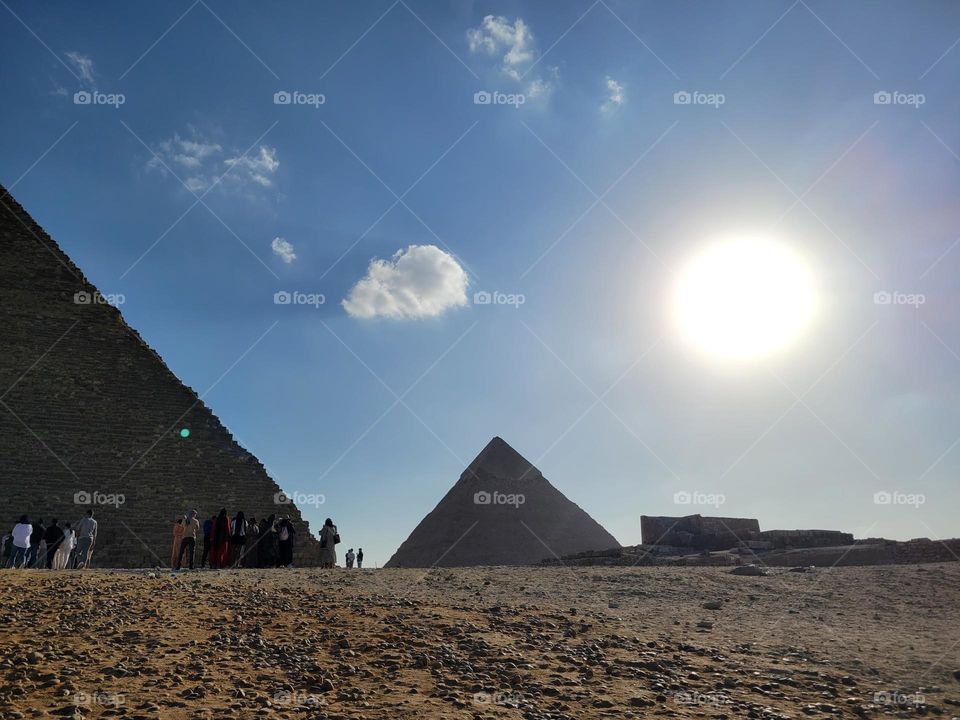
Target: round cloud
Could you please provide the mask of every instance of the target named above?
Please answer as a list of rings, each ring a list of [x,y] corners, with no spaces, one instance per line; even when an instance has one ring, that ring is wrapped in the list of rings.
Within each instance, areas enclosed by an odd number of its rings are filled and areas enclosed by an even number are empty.
[[[411,245],[405,249],[398,250],[390,260],[376,259],[371,261],[366,275],[355,284],[341,304],[350,316],[361,318],[384,317],[394,319],[412,319],[438,316],[450,309],[466,305],[469,280],[465,271],[452,255],[433,245]]]

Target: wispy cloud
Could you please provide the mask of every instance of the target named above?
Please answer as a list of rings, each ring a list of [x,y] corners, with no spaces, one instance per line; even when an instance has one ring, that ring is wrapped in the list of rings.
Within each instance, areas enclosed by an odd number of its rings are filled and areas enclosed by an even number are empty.
[[[220,144],[205,137],[194,128],[190,128],[190,137],[183,137],[177,133],[153,146],[155,157],[151,157],[146,164],[147,170],[160,172],[164,176],[172,172],[182,179],[187,188],[194,193],[204,192],[216,185],[225,191],[253,188],[270,188],[273,183],[273,177],[280,165],[275,148],[263,145],[244,156],[239,150],[227,150]]]
[[[81,80],[88,85],[92,86],[95,82],[94,65],[92,58],[77,51],[70,51],[64,54],[70,64],[76,71]]]
[[[607,99],[601,106],[602,111],[609,112],[623,105],[625,101],[625,91],[624,86],[612,77],[608,76],[605,79],[605,85],[608,95]]]
[[[277,237],[272,240],[271,245],[272,252],[282,260],[285,264],[292,264],[297,258],[294,247],[290,242],[281,237]]]
[[[502,16],[486,15],[478,27],[467,29],[467,40],[469,48],[472,53],[485,55],[499,58],[499,69],[502,74],[513,81],[524,82],[527,71],[536,58],[538,53],[536,40],[528,25],[522,18],[517,17],[513,22]],[[548,95],[553,88],[553,83],[541,77],[530,78],[525,92],[532,97]],[[546,68],[556,77],[558,68]]]
[[[398,250],[390,260],[376,259],[371,261],[366,275],[355,284],[341,304],[350,316],[364,319],[380,317],[395,319],[411,319],[436,317],[453,308],[465,306],[467,302],[466,292],[469,282],[466,272],[452,255],[433,245],[411,245],[405,249]]]

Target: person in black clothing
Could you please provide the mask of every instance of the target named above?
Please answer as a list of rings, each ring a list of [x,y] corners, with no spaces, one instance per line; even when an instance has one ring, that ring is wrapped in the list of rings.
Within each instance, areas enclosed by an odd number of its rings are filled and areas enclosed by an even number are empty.
[[[38,567],[40,565],[39,550],[40,543],[44,538],[45,530],[42,519],[38,518],[33,524],[33,529],[30,538],[30,545],[25,566],[28,568]]]
[[[362,568],[363,556],[363,552],[362,548],[359,548],[356,557],[357,567],[358,569]]]
[[[46,542],[46,568],[51,569],[56,552],[64,538],[63,530],[59,527],[57,519],[53,519],[43,535]]]
[[[293,563],[293,550],[295,531],[288,517],[284,517],[278,524],[278,552],[279,556],[277,565],[280,567],[292,567]]]
[[[199,565],[202,569],[207,561],[211,545],[211,534],[216,516],[214,515],[203,523],[202,529],[203,533],[203,550],[201,559]]]

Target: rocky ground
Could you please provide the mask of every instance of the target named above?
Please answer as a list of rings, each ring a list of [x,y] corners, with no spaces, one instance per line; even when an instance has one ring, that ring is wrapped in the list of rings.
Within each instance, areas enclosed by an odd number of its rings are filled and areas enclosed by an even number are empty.
[[[486,568],[443,570],[253,570],[185,573],[0,571],[0,717],[269,718],[715,718],[960,717],[960,563],[939,564],[772,571],[766,576],[735,576],[726,568]]]

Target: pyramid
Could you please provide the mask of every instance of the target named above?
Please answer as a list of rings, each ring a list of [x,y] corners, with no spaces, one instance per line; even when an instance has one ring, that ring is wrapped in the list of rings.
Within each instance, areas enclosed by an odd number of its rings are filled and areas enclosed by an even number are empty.
[[[448,567],[490,565],[525,565],[538,563],[544,559],[592,550],[602,550],[619,547],[617,540],[583,510],[560,492],[533,466],[501,438],[495,436],[473,461],[439,503],[419,524],[387,563],[385,567]]]
[[[186,387],[104,298],[60,248],[0,186],[0,486],[4,507],[0,520],[4,532],[13,526],[21,514],[75,523],[92,507],[99,524],[94,567],[143,567],[169,564],[173,521],[184,509],[197,508],[201,521],[225,507],[231,514],[242,509],[247,516],[288,515],[296,528],[295,564],[316,565],[319,547],[297,507],[288,503],[259,461],[238,443],[192,388]]]

